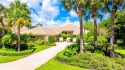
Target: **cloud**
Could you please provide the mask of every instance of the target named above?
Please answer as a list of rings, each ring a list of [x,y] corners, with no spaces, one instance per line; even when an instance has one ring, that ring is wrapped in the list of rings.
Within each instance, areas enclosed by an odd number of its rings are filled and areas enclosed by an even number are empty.
[[[46,27],[53,26],[61,26],[67,24],[73,24],[78,25],[78,21],[72,22],[71,22],[70,18],[75,17],[77,17],[77,14],[72,10],[69,12],[70,16],[66,17],[65,20],[61,21],[62,20],[54,20],[60,13],[62,9],[63,9],[64,12],[64,9],[62,7],[60,11],[59,4],[59,0],[20,0],[22,4],[23,3],[26,3],[27,4],[29,9],[31,12],[31,19],[32,25],[34,25],[38,23],[42,23],[44,27],[45,25]],[[0,4],[2,4],[7,7],[9,7],[9,5],[12,1],[16,1],[14,0],[0,0]]]
[[[77,13],[75,11],[71,10],[69,13],[71,17],[78,17]]]

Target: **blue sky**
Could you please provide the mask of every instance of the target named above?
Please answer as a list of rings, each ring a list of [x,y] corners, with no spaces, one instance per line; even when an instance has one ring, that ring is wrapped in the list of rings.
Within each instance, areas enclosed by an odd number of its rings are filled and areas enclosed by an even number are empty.
[[[32,25],[34,25],[38,23],[42,23],[43,25],[43,26],[47,27],[52,26],[60,26],[68,24],[72,24],[79,25],[79,20],[77,15],[73,10],[69,11],[65,10],[62,5],[61,5],[59,1],[61,0],[19,0],[22,2],[20,3],[25,3],[27,4],[29,9],[31,13],[31,21]],[[2,4],[7,7],[9,7],[9,4],[13,1],[15,0],[0,0],[0,4]]]

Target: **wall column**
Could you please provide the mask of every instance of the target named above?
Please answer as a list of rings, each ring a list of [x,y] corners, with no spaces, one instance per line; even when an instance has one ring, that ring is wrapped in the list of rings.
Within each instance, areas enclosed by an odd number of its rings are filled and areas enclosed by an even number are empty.
[[[48,42],[49,42],[49,36],[45,36],[44,40]]]

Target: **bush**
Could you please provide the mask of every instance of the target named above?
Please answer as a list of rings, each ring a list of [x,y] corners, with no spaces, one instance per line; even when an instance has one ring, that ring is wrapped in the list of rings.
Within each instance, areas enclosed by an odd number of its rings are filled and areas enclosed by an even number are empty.
[[[84,44],[85,51],[86,50],[94,50],[94,46],[88,44]]]
[[[64,54],[65,56],[70,57],[75,55],[78,54],[79,50],[79,46],[76,44],[72,44],[70,45],[65,49]]]
[[[45,45],[46,43],[46,41],[40,39],[34,42],[36,43],[34,44],[39,45]]]
[[[64,55],[64,51],[60,52],[57,54],[57,59],[64,62],[71,62],[71,59],[67,56]]]
[[[54,42],[47,42],[46,45],[51,46],[56,46],[56,43]]]
[[[105,70],[122,70],[125,65],[125,59],[123,59],[119,57],[118,57],[115,59],[110,58],[103,55],[104,54],[102,50],[99,50],[99,49],[94,52],[96,53],[86,52],[82,54],[78,54],[77,50],[78,52],[78,49],[77,44],[73,44],[73,45],[68,46],[65,50],[57,54],[57,59],[61,61],[72,65],[77,66],[84,68],[90,69]],[[98,54],[98,53],[102,53],[103,54]]]
[[[33,53],[34,50],[32,48],[31,50],[27,50],[19,52],[12,51],[14,52],[6,51],[0,51],[0,55],[5,56],[16,56],[27,55]]]
[[[55,42],[55,37],[53,36],[49,36],[49,42],[51,43]]]
[[[108,57],[98,54],[94,53],[87,52],[83,54],[79,54],[71,58],[72,61],[71,64],[77,66],[85,68],[93,69],[102,70],[116,70],[123,69],[123,66],[120,64],[116,64],[118,63],[114,60],[116,59],[111,59]]]

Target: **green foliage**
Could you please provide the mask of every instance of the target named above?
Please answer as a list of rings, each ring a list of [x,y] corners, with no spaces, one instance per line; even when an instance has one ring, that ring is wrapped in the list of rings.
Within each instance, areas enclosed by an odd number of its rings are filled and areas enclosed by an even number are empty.
[[[108,44],[108,40],[103,36],[99,36],[97,37],[98,45],[97,43],[98,47],[108,47],[107,42]],[[93,46],[94,42],[94,36],[92,36],[84,35],[84,42],[87,42],[92,44]]]
[[[112,69],[116,70],[123,69],[123,68],[125,65],[125,59],[119,58],[121,57],[113,59],[105,56],[101,54],[97,54],[99,53],[103,53],[102,52],[101,50],[94,51],[97,53],[84,52],[86,53],[81,54],[77,54],[71,57],[68,57],[68,56],[64,54],[66,49],[65,50],[57,54],[57,59],[61,61],[72,65],[77,66],[84,68],[90,69],[105,70],[112,70]]]
[[[27,38],[31,36],[31,34],[21,34],[20,38],[21,42],[21,44],[26,44],[28,42],[27,39]]]
[[[16,56],[27,55],[33,53],[34,50],[32,48],[31,50],[27,50],[19,52],[16,52],[12,51],[14,52],[8,51],[0,51],[0,55],[5,56]]]
[[[46,45],[51,46],[56,46],[56,43],[54,42],[47,42]]]
[[[85,21],[83,25],[85,29],[90,31],[91,30],[95,27],[94,26],[93,22],[91,22],[87,21],[86,23]]]
[[[79,46],[76,44],[72,44],[70,45],[65,49],[64,54],[65,56],[70,57],[74,56],[74,55],[78,54],[79,50]]]
[[[15,61],[22,58],[26,57],[26,55],[18,56],[1,56],[0,54],[0,63],[5,63]]]
[[[85,69],[81,68],[69,65],[62,63],[58,62],[55,58],[53,58],[46,63],[37,68],[36,70],[83,70]]]
[[[89,50],[91,51],[94,50],[94,46],[88,44],[84,44],[85,51],[86,50],[90,51]]]
[[[71,62],[71,61],[70,57],[64,55],[64,52],[66,51],[61,51],[63,52],[59,52],[57,55],[57,59],[61,61],[67,62]]]
[[[1,42],[5,44],[10,44],[11,43],[11,39],[12,39],[10,34],[6,34],[3,38],[2,36]]]
[[[34,42],[36,45],[45,45],[46,43],[46,41],[40,39]]]
[[[49,36],[49,42],[51,43],[55,42],[55,37],[53,36]]]
[[[116,59],[111,59],[105,56],[99,54],[87,52],[83,54],[79,54],[73,57],[72,56],[72,60],[71,64],[77,66],[90,69],[105,70],[110,70],[114,69],[115,70],[123,69],[123,65],[120,63],[116,63],[118,62],[114,60]]]

